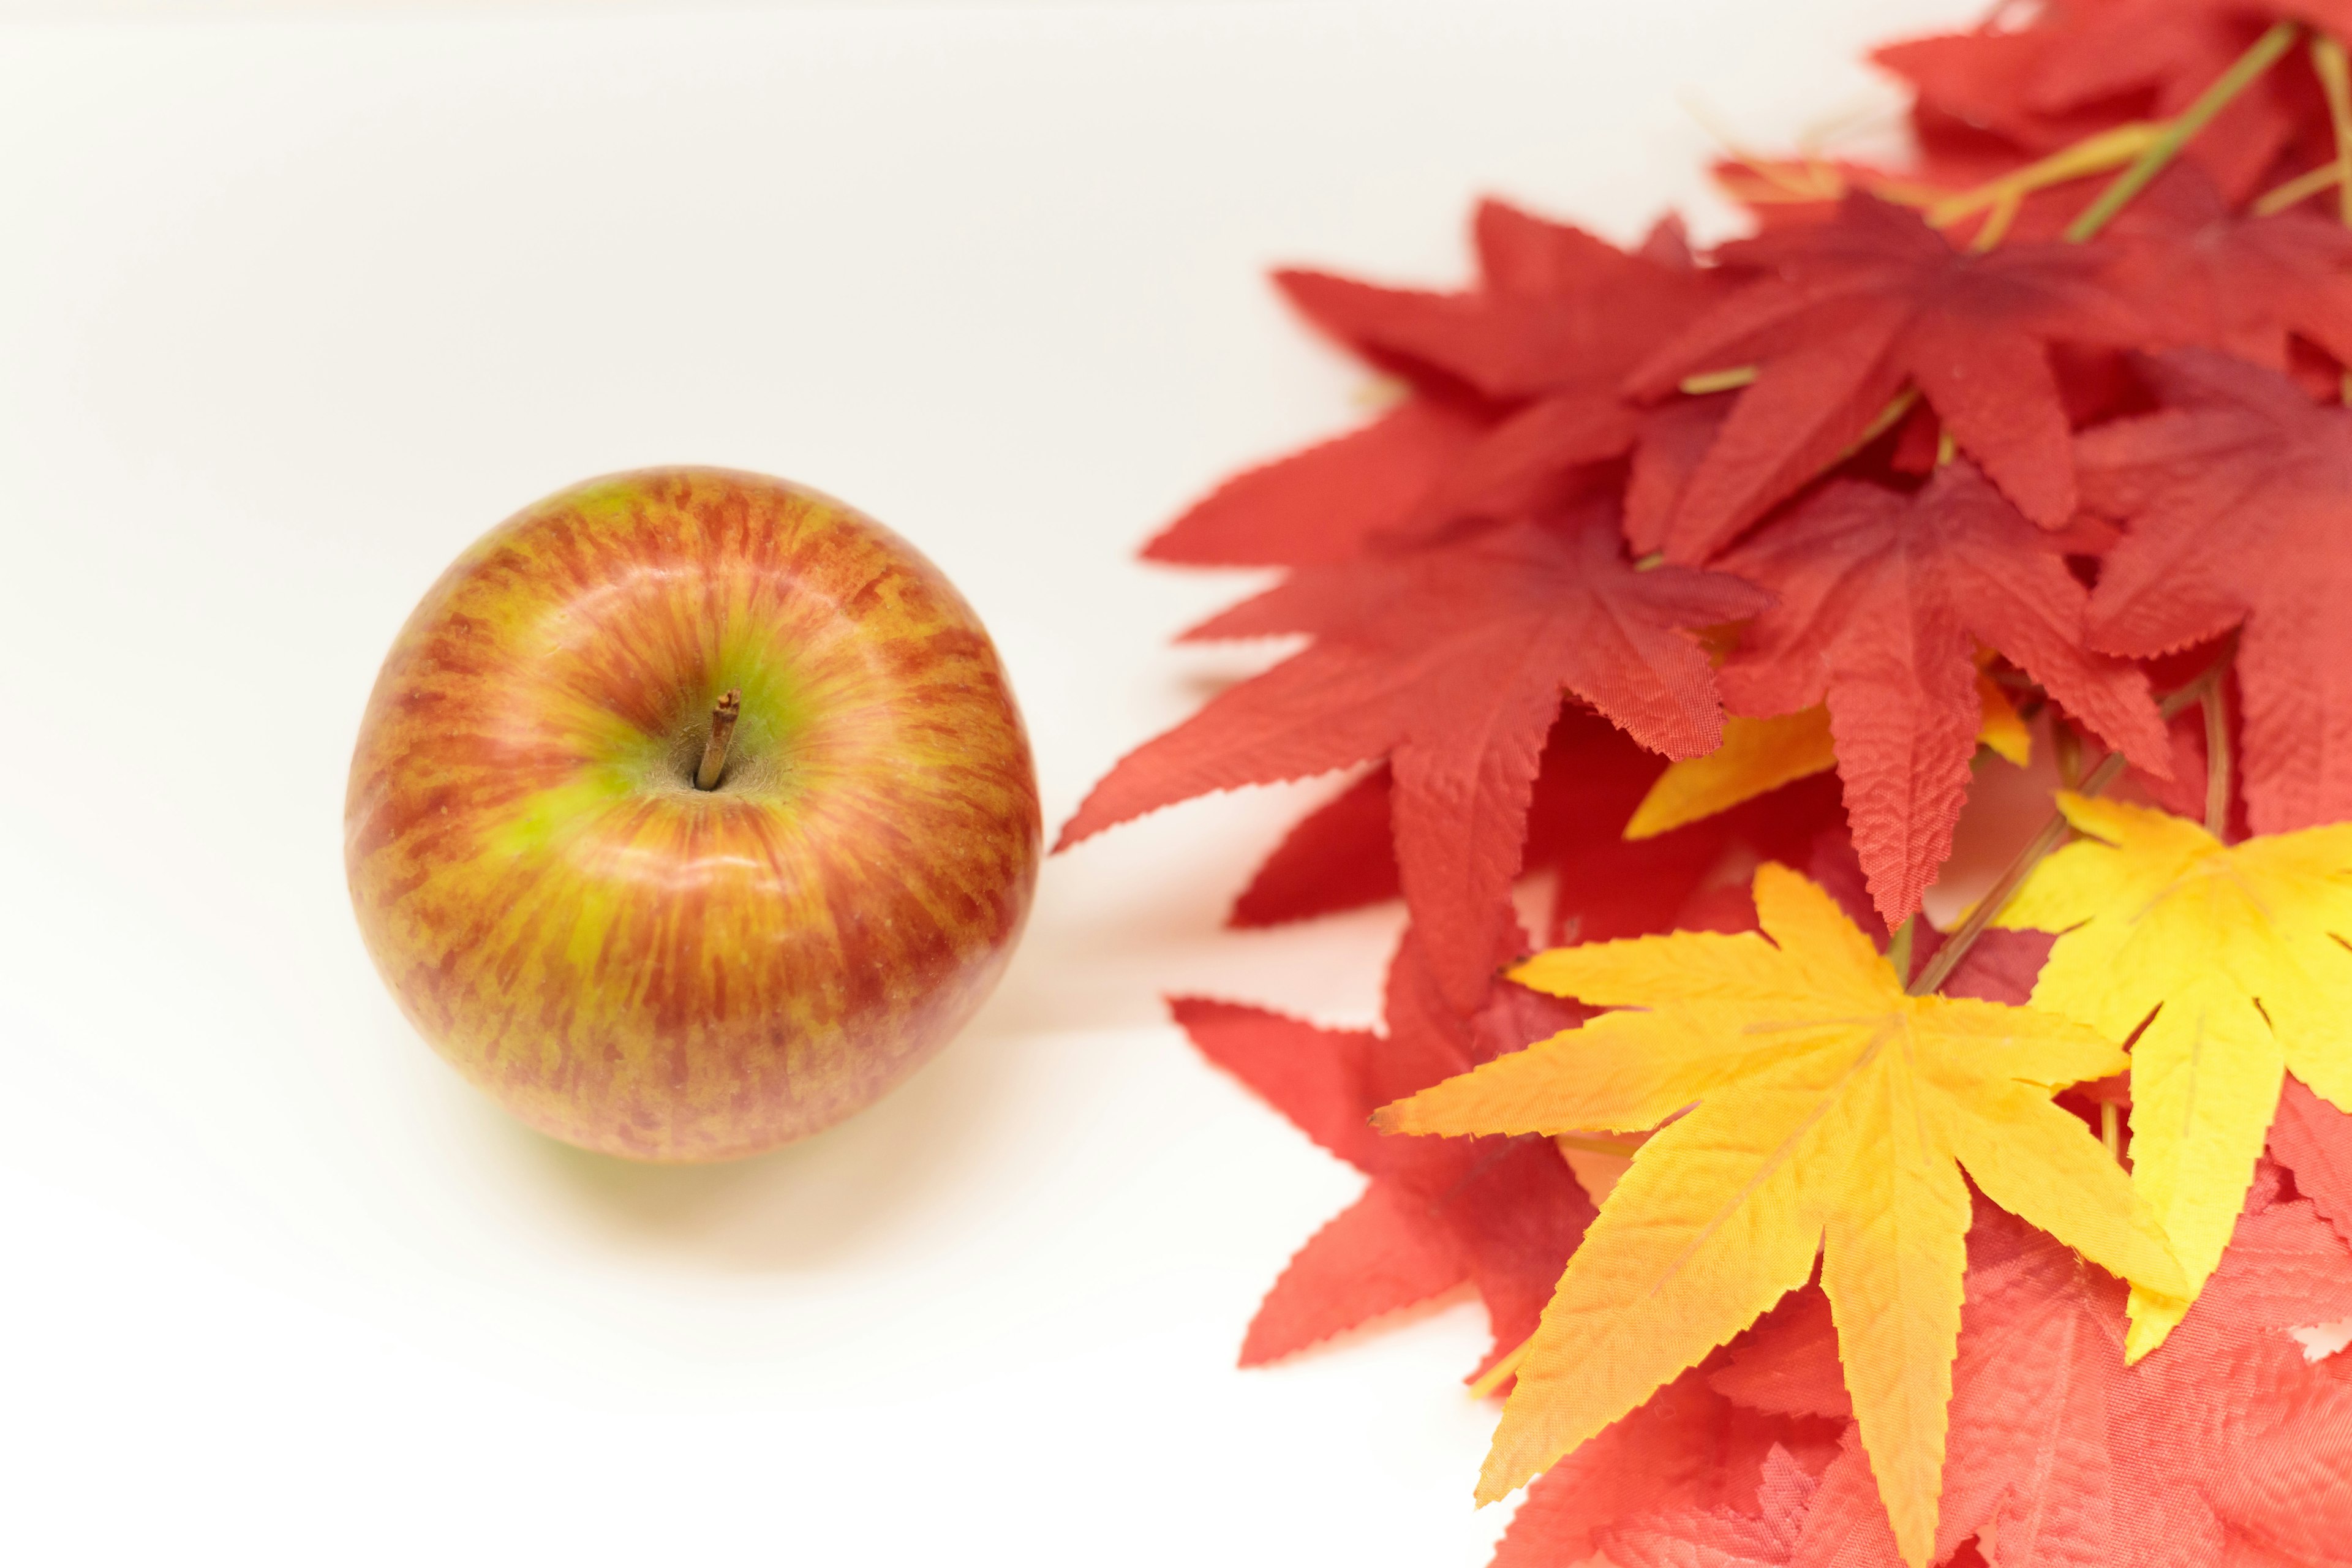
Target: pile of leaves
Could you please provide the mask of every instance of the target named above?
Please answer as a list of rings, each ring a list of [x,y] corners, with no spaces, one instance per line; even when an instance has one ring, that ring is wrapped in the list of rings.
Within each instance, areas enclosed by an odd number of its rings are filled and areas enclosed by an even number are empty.
[[[1255,872],[1232,919],[1262,927],[1401,897],[1409,914],[1377,1031],[1334,1030],[1233,1002],[1179,999],[1174,1015],[1201,1049],[1370,1179],[1361,1198],[1305,1243],[1250,1324],[1242,1359],[1263,1363],[1467,1283],[1485,1300],[1496,1340],[1474,1385],[1507,1395],[1478,1496],[1528,1488],[1496,1564],[1555,1565],[2352,1564],[2352,1366],[2315,1327],[2352,1318],[2352,0],[2053,0],[1875,57],[1914,89],[1912,166],[1735,158],[1719,172],[1757,228],[1699,256],[1671,218],[1632,250],[1493,202],[1475,215],[1476,284],[1435,293],[1292,270],[1277,281],[1302,313],[1401,389],[1371,424],[1230,479],[1149,544],[1156,562],[1286,569],[1279,583],[1186,635],[1308,640],[1118,763],[1064,830],[1064,844],[1201,793],[1353,770]],[[1948,932],[1922,918],[1975,776],[2040,749],[2058,778],[2049,823]],[[1543,931],[1523,931],[1514,888],[1548,889]]]

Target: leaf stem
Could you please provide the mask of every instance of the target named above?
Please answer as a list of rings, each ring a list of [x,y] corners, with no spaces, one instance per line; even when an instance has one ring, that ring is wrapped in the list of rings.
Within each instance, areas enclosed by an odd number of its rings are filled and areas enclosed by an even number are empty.
[[[1744,387],[1755,382],[1760,374],[1760,366],[1750,364],[1717,371],[1699,373],[1685,377],[1678,384],[1677,390],[1685,395],[1699,395]]]
[[[2123,166],[2143,153],[2167,129],[2162,121],[2137,121],[2112,127],[1962,193],[1937,202],[1928,207],[1924,217],[1932,227],[1946,228],[1981,210],[1993,214],[1987,223],[1998,222],[2001,208],[2013,208],[2032,192]],[[1976,243],[1979,248],[1989,247],[1979,233]]]
[[[1979,938],[2003,910],[2035,867],[2062,843],[2070,829],[2063,813],[2053,813],[2033,838],[2014,856],[1960,925],[1906,989],[1912,995],[1931,994],[1944,984]],[[2159,701],[2158,711],[2168,721],[2221,682],[2236,652],[2234,639],[2205,670]],[[2126,759],[2120,752],[2110,752],[2081,782],[2074,793],[2087,796],[2097,796],[2125,772]]]
[[[2315,33],[2309,47],[2313,66],[2327,104],[2335,143],[2335,167],[2340,219],[2352,226],[2352,72],[2344,45],[2332,37]]]
[[[1830,467],[1833,468],[1846,460],[1892,427],[1906,416],[1922,396],[1916,384],[1906,386],[1893,396],[1888,403],[1839,455]]]
[[[2269,216],[2294,206],[2322,191],[2336,187],[2341,183],[2343,172],[2337,161],[2332,160],[2288,180],[2254,199],[2249,209],[2255,216]]]
[[[2199,700],[2203,712],[2207,763],[2206,829],[2217,839],[2226,843],[2232,786],[2232,761],[2226,705],[2226,681],[2217,678],[2210,682]]]
[[[2014,195],[2004,197],[1992,207],[1970,241],[1969,248],[1971,252],[1979,254],[1995,248],[2005,236],[2021,209],[2021,198]]]
[[[2328,107],[2334,140],[2339,220],[2352,227],[2352,62],[2348,62],[2345,46],[2331,36],[2315,33],[2310,48],[2312,62]],[[2339,400],[2352,405],[2352,369],[2347,369],[2340,377]]]
[[[2092,238],[2178,154],[2226,106],[2276,62],[2302,33],[2301,23],[2282,20],[2267,30],[2186,110],[2165,125],[2164,129],[2064,231],[2064,239],[2080,244]]]
[[[1911,971],[1917,918],[1916,914],[1902,922],[1891,937],[1885,957],[1901,983],[1907,984]]]
[[[1474,1399],[1483,1399],[1494,1394],[1505,1381],[1515,1375],[1518,1368],[1525,1361],[1532,1346],[1533,1335],[1496,1360],[1494,1365],[1469,1385],[1469,1395]]]

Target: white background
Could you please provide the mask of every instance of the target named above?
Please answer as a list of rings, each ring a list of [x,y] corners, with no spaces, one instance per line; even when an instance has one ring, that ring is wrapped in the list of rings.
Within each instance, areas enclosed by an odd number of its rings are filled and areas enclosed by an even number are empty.
[[[881,1106],[803,1146],[720,1169],[638,1168],[560,1148],[504,1120],[413,1038],[376,982],[349,919],[339,854],[343,769],[374,666],[414,599],[466,542],[530,500],[585,475],[663,461],[712,461],[796,477],[868,509],[919,544],[963,586],[1000,638],[1032,725],[1052,825],[1110,762],[1255,656],[1169,651],[1163,639],[1248,582],[1139,567],[1132,548],[1224,469],[1351,420],[1360,376],[1287,319],[1261,278],[1283,258],[1441,285],[1461,278],[1468,202],[1492,190],[1630,239],[1670,203],[1725,232],[1699,174],[1711,145],[1685,100],[1762,146],[1892,95],[1854,61],[1864,43],[1966,16],[1967,0],[944,7],[364,6],[15,1],[0,5],[0,1557],[17,1563],[593,1563],[1480,1564],[1504,1512],[1468,1505],[1491,1415],[1461,1392],[1485,1320],[1466,1299],[1271,1372],[1231,1367],[1262,1289],[1360,1181],[1198,1059],[1161,1017],[1160,993],[1195,988],[1367,1021],[1395,912],[1247,938],[1215,929],[1225,900],[1314,785],[1181,807],[1048,865],[1024,952],[971,1033]]]

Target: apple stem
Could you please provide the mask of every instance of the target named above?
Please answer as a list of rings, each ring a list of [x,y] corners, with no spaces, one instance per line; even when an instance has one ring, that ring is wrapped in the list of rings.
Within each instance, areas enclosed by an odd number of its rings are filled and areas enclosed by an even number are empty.
[[[740,689],[730,689],[717,702],[713,710],[710,728],[694,781],[698,790],[708,791],[715,789],[724,770],[732,734],[740,713]]]

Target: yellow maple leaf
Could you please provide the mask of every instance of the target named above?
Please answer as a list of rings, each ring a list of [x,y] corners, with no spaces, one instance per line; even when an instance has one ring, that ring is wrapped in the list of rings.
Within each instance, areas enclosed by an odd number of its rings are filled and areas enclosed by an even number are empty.
[[[2240,1213],[2288,1070],[2338,1107],[2352,1107],[2352,954],[2338,937],[2352,937],[2352,823],[2262,837],[2229,847],[2196,823],[2156,810],[2063,794],[2060,807],[2083,837],[2042,862],[1998,921],[2061,931],[2031,1001],[2120,1040],[2147,1022],[2131,1051],[2133,1183],[2165,1226],[2189,1281],[2187,1295],[2133,1291],[2126,1353],[2135,1360],[2160,1344],[2218,1263]]]
[[[2056,1087],[2119,1071],[2125,1053],[2081,1026],[2024,1008],[1906,993],[1893,968],[1821,888],[1771,863],[1753,883],[1763,934],[1690,932],[1553,950],[1513,971],[1522,984],[1620,1009],[1385,1108],[1375,1119],[1383,1131],[1449,1134],[1660,1131],[1641,1148],[1572,1257],[1520,1365],[1478,1488],[1482,1501],[1499,1498],[1628,1412],[1811,1278],[1818,1253],[1863,1440],[1906,1561],[1923,1568],[1933,1550],[1970,1205],[1963,1168],[1988,1196],[2127,1279],[2178,1291],[2180,1273],[2125,1173],[2084,1124],[2050,1102]]]
[[[1645,839],[1721,812],[1797,780],[1831,770],[1835,764],[1827,708],[1819,706],[1790,714],[1769,718],[1725,717],[1720,745],[1708,754],[1671,763],[1652,785],[1622,832],[1627,840]],[[1980,671],[1978,680],[1981,716],[1978,742],[1998,755],[2021,767],[2030,760],[2031,732],[2000,686]]]

